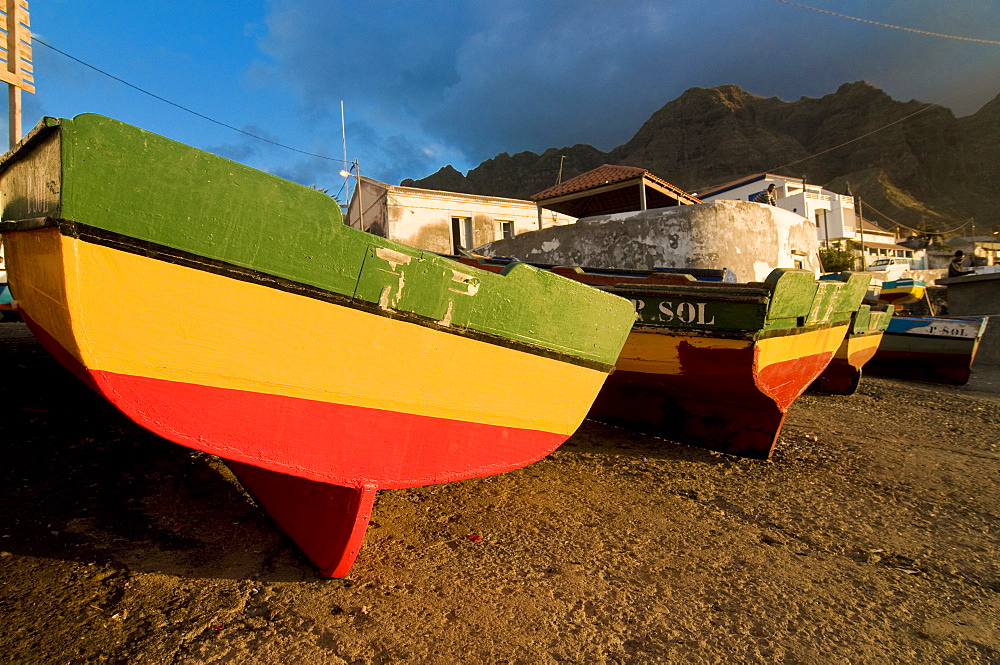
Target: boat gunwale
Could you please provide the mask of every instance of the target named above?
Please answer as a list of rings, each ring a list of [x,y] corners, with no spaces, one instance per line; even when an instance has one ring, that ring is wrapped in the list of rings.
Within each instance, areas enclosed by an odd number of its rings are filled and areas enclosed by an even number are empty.
[[[436,330],[443,333],[455,335],[610,374],[614,369],[614,364],[609,364],[467,327],[443,326],[436,319],[411,312],[385,309],[375,303],[219,260],[77,222],[60,218],[38,217],[0,222],[0,232],[29,232],[49,228],[58,228],[62,235],[82,241],[182,266],[297,295]]]
[[[734,304],[767,305],[773,294],[767,289],[754,286],[743,289],[728,283],[718,283],[719,286],[705,286],[714,283],[710,282],[705,284],[689,285],[643,285],[619,284],[604,286],[590,285],[603,291],[624,297],[628,294],[634,294],[660,297],[669,296],[675,293],[686,298],[697,297],[703,297],[707,299]]]
[[[965,342],[970,343],[979,342],[982,338],[982,331],[974,337],[957,336],[951,335],[938,335],[922,333],[913,333],[905,331],[885,331],[885,336],[893,337],[912,338],[919,338],[937,340],[953,340],[957,342]]]

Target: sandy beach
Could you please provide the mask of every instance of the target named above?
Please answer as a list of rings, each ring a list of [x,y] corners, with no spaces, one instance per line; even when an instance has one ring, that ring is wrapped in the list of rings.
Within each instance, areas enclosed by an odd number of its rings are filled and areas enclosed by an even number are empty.
[[[562,447],[535,465],[499,476],[413,489],[380,491],[365,546],[347,579],[321,579],[215,459],[168,442],[135,426],[68,374],[41,349],[21,323],[1,323],[0,339],[0,663],[32,665],[103,663],[139,664],[612,663],[1000,663],[1000,367],[980,367],[967,387],[950,387],[866,377],[853,397],[806,394],[793,405],[774,458],[767,462],[725,456],[589,421]]]

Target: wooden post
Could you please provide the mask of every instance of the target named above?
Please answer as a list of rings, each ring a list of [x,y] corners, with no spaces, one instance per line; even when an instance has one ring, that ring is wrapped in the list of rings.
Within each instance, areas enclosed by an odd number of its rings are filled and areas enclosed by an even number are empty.
[[[19,141],[22,135],[22,127],[21,118],[22,114],[21,95],[21,89],[14,85],[8,85],[9,137],[9,148],[12,149]]]
[[[933,317],[937,316],[933,305],[930,297],[929,288],[925,287],[924,291],[924,295],[930,316]]]
[[[10,147],[13,148],[22,137],[21,116],[21,90],[34,93],[30,26],[27,0],[5,0],[4,9],[5,18],[6,40],[3,46],[6,50],[4,66],[0,71],[0,81],[8,83],[9,137]],[[5,57],[0,53],[0,61]]]

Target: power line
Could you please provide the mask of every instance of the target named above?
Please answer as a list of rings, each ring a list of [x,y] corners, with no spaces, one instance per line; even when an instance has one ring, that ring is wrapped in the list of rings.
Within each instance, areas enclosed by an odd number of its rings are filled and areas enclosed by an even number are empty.
[[[840,148],[884,130],[892,126],[915,116],[932,108],[940,107],[939,104],[928,103],[923,107],[914,112],[900,118],[875,129],[867,133],[844,142],[838,145],[813,154],[804,158],[797,160],[767,170],[764,172],[770,172],[785,168],[822,155]]]
[[[321,159],[347,164],[345,160],[338,159],[302,150],[249,132],[203,114],[139,87],[63,51],[43,41],[33,34],[31,40],[78,63],[141,93],[207,121],[266,143],[301,154]]]
[[[830,152],[872,135],[910,118],[920,113],[939,106],[939,105],[928,103],[923,107],[914,112],[893,121],[864,134],[827,149],[812,154],[803,158],[777,166],[762,170],[761,173],[773,173],[788,167],[814,158]],[[729,182],[705,187],[696,188],[696,191],[710,191]]]
[[[780,3],[816,12],[887,28],[911,32],[925,35],[993,45],[1000,45],[1000,41],[974,38],[967,37],[934,32],[890,24],[843,14],[817,8],[784,0],[775,0]]]
[[[925,231],[908,226],[897,221],[888,215],[875,208],[867,199],[864,202],[864,207],[878,214],[897,226],[904,228],[915,233],[922,233]],[[952,228],[942,231],[935,231],[934,233],[944,236],[950,236],[966,227],[970,225],[971,220]]]

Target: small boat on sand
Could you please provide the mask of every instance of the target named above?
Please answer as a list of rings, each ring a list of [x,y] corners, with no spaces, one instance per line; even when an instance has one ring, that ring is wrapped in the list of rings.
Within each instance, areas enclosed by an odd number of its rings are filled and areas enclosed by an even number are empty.
[[[41,343],[71,371],[133,420],[164,438],[226,459],[242,483],[325,575],[341,578],[351,568],[367,528],[377,490],[455,481],[517,469],[547,455],[576,430],[612,368],[636,316],[630,302],[521,263],[499,274],[478,270],[344,226],[337,201],[327,195],[102,116],[86,114],[70,120],[47,118],[0,162],[3,237],[10,281],[24,319]]]
[[[847,273],[843,278],[818,281],[810,270],[776,269],[762,282],[738,283],[698,280],[683,271],[593,271],[577,267],[551,267],[552,271],[632,301],[639,317],[618,359],[615,371],[603,387],[590,412],[592,418],[645,431],[675,441],[742,456],[765,459],[771,456],[790,405],[825,369],[840,346],[868,288],[869,276]],[[499,268],[504,261],[466,258],[467,262]]]
[[[909,278],[901,278],[882,282],[878,295],[878,301],[897,307],[914,303],[920,300],[924,297],[926,286],[925,282]]]
[[[866,366],[869,373],[881,376],[955,385],[964,385],[969,381],[975,356],[990,317],[920,317],[895,315],[890,321],[878,349]]]

